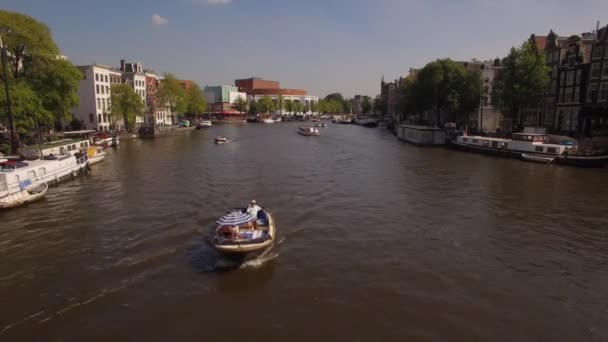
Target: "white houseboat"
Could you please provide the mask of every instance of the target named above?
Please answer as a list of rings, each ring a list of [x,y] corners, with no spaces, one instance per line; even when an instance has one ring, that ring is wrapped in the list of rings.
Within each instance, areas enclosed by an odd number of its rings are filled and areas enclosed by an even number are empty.
[[[540,162],[554,162],[560,164],[585,167],[602,167],[608,160],[608,155],[592,156],[578,155],[576,145],[570,145],[554,144],[548,143],[549,137],[547,134],[530,133],[513,133],[512,139],[487,137],[483,136],[458,136],[456,140],[451,142],[452,146],[458,149],[467,151]]]
[[[41,159],[30,161],[18,161],[4,160],[0,161],[0,198],[18,193],[24,191],[23,182],[28,181],[35,186],[44,183],[56,183],[84,173],[88,165],[86,154],[78,157],[67,154],[56,156],[47,156]]]

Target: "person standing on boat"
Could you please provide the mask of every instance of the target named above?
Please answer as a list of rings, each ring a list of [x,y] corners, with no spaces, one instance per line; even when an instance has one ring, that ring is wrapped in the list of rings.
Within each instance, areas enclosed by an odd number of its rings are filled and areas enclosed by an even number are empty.
[[[247,213],[253,217],[254,219],[254,229],[258,228],[257,227],[257,216],[258,212],[262,209],[261,207],[257,205],[255,200],[254,201],[253,199],[247,208]]]

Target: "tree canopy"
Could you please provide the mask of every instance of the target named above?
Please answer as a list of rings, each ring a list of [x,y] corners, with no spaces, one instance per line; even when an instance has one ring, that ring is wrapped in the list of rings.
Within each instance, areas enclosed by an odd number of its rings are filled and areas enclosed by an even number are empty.
[[[468,71],[464,66],[449,59],[441,59],[426,65],[415,77],[407,77],[402,85],[401,108],[407,114],[419,113],[425,111],[434,111],[436,116],[435,123],[439,125],[446,120],[461,123],[466,122],[466,115],[478,109],[480,98],[480,73]]]
[[[129,84],[113,84],[111,90],[111,113],[114,119],[121,119],[124,121],[125,129],[130,132],[135,127],[136,117],[139,116],[143,116],[144,110],[144,106],[143,101],[140,95],[136,93],[132,86]]]
[[[44,24],[28,16],[22,14],[0,10],[0,32],[7,54],[8,69],[7,67],[8,80],[0,73],[0,87],[4,88],[4,82],[8,81],[16,124],[17,129],[22,132],[34,128],[34,118],[38,119],[39,123],[45,126],[51,126],[60,119],[68,119],[72,108],[77,107],[79,100],[77,93],[82,73],[70,62],[59,57],[59,49],[53,41],[49,28]],[[0,99],[0,113],[3,118],[7,116],[4,90]]]
[[[269,96],[264,96],[263,98],[259,100],[257,104],[259,112],[264,113],[269,113],[274,111],[275,109],[275,104]]]
[[[518,48],[513,47],[508,56],[502,60],[502,69],[495,80],[492,92],[492,104],[506,115],[516,119],[521,124],[520,112],[523,108],[536,106],[542,101],[550,82],[550,68],[546,65],[546,61],[544,52],[539,52],[530,42],[525,42]]]
[[[186,104],[186,109],[185,114],[192,116],[197,116],[203,114],[207,108],[207,104],[202,90],[198,84],[193,83],[191,87],[186,91],[186,96],[185,100]]]
[[[174,118],[177,114],[186,112],[188,108],[186,91],[178,81],[174,75],[169,73],[165,73],[164,78],[161,82],[157,94],[157,102],[160,107],[168,106]]]
[[[367,114],[371,111],[372,107],[372,105],[371,98],[368,96],[363,96],[363,98],[361,104],[361,109],[363,114]]]
[[[233,103],[233,108],[240,112],[241,113],[247,111],[247,102],[244,98],[239,95],[237,97]]]

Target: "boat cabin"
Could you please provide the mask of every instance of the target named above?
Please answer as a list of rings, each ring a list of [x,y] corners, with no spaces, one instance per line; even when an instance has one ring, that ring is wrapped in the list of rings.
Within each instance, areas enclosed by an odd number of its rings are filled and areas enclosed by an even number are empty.
[[[547,134],[525,133],[516,133],[512,134],[512,140],[517,141],[537,142],[542,143],[547,143],[549,139]]]
[[[547,143],[549,135],[543,134],[521,133],[513,134],[513,139],[487,137],[483,136],[460,136],[456,139],[458,144],[478,149],[495,150],[503,150],[511,152],[524,153],[529,153],[555,155],[561,155],[567,150],[573,149],[573,146],[568,146],[556,144],[551,144]]]

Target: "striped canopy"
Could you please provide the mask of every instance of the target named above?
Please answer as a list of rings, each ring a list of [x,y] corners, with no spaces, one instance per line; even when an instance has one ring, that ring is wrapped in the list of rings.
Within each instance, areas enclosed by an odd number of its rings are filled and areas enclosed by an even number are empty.
[[[252,221],[255,219],[250,214],[239,211],[233,211],[220,218],[217,222],[218,225],[226,226],[227,225],[238,226]]]

